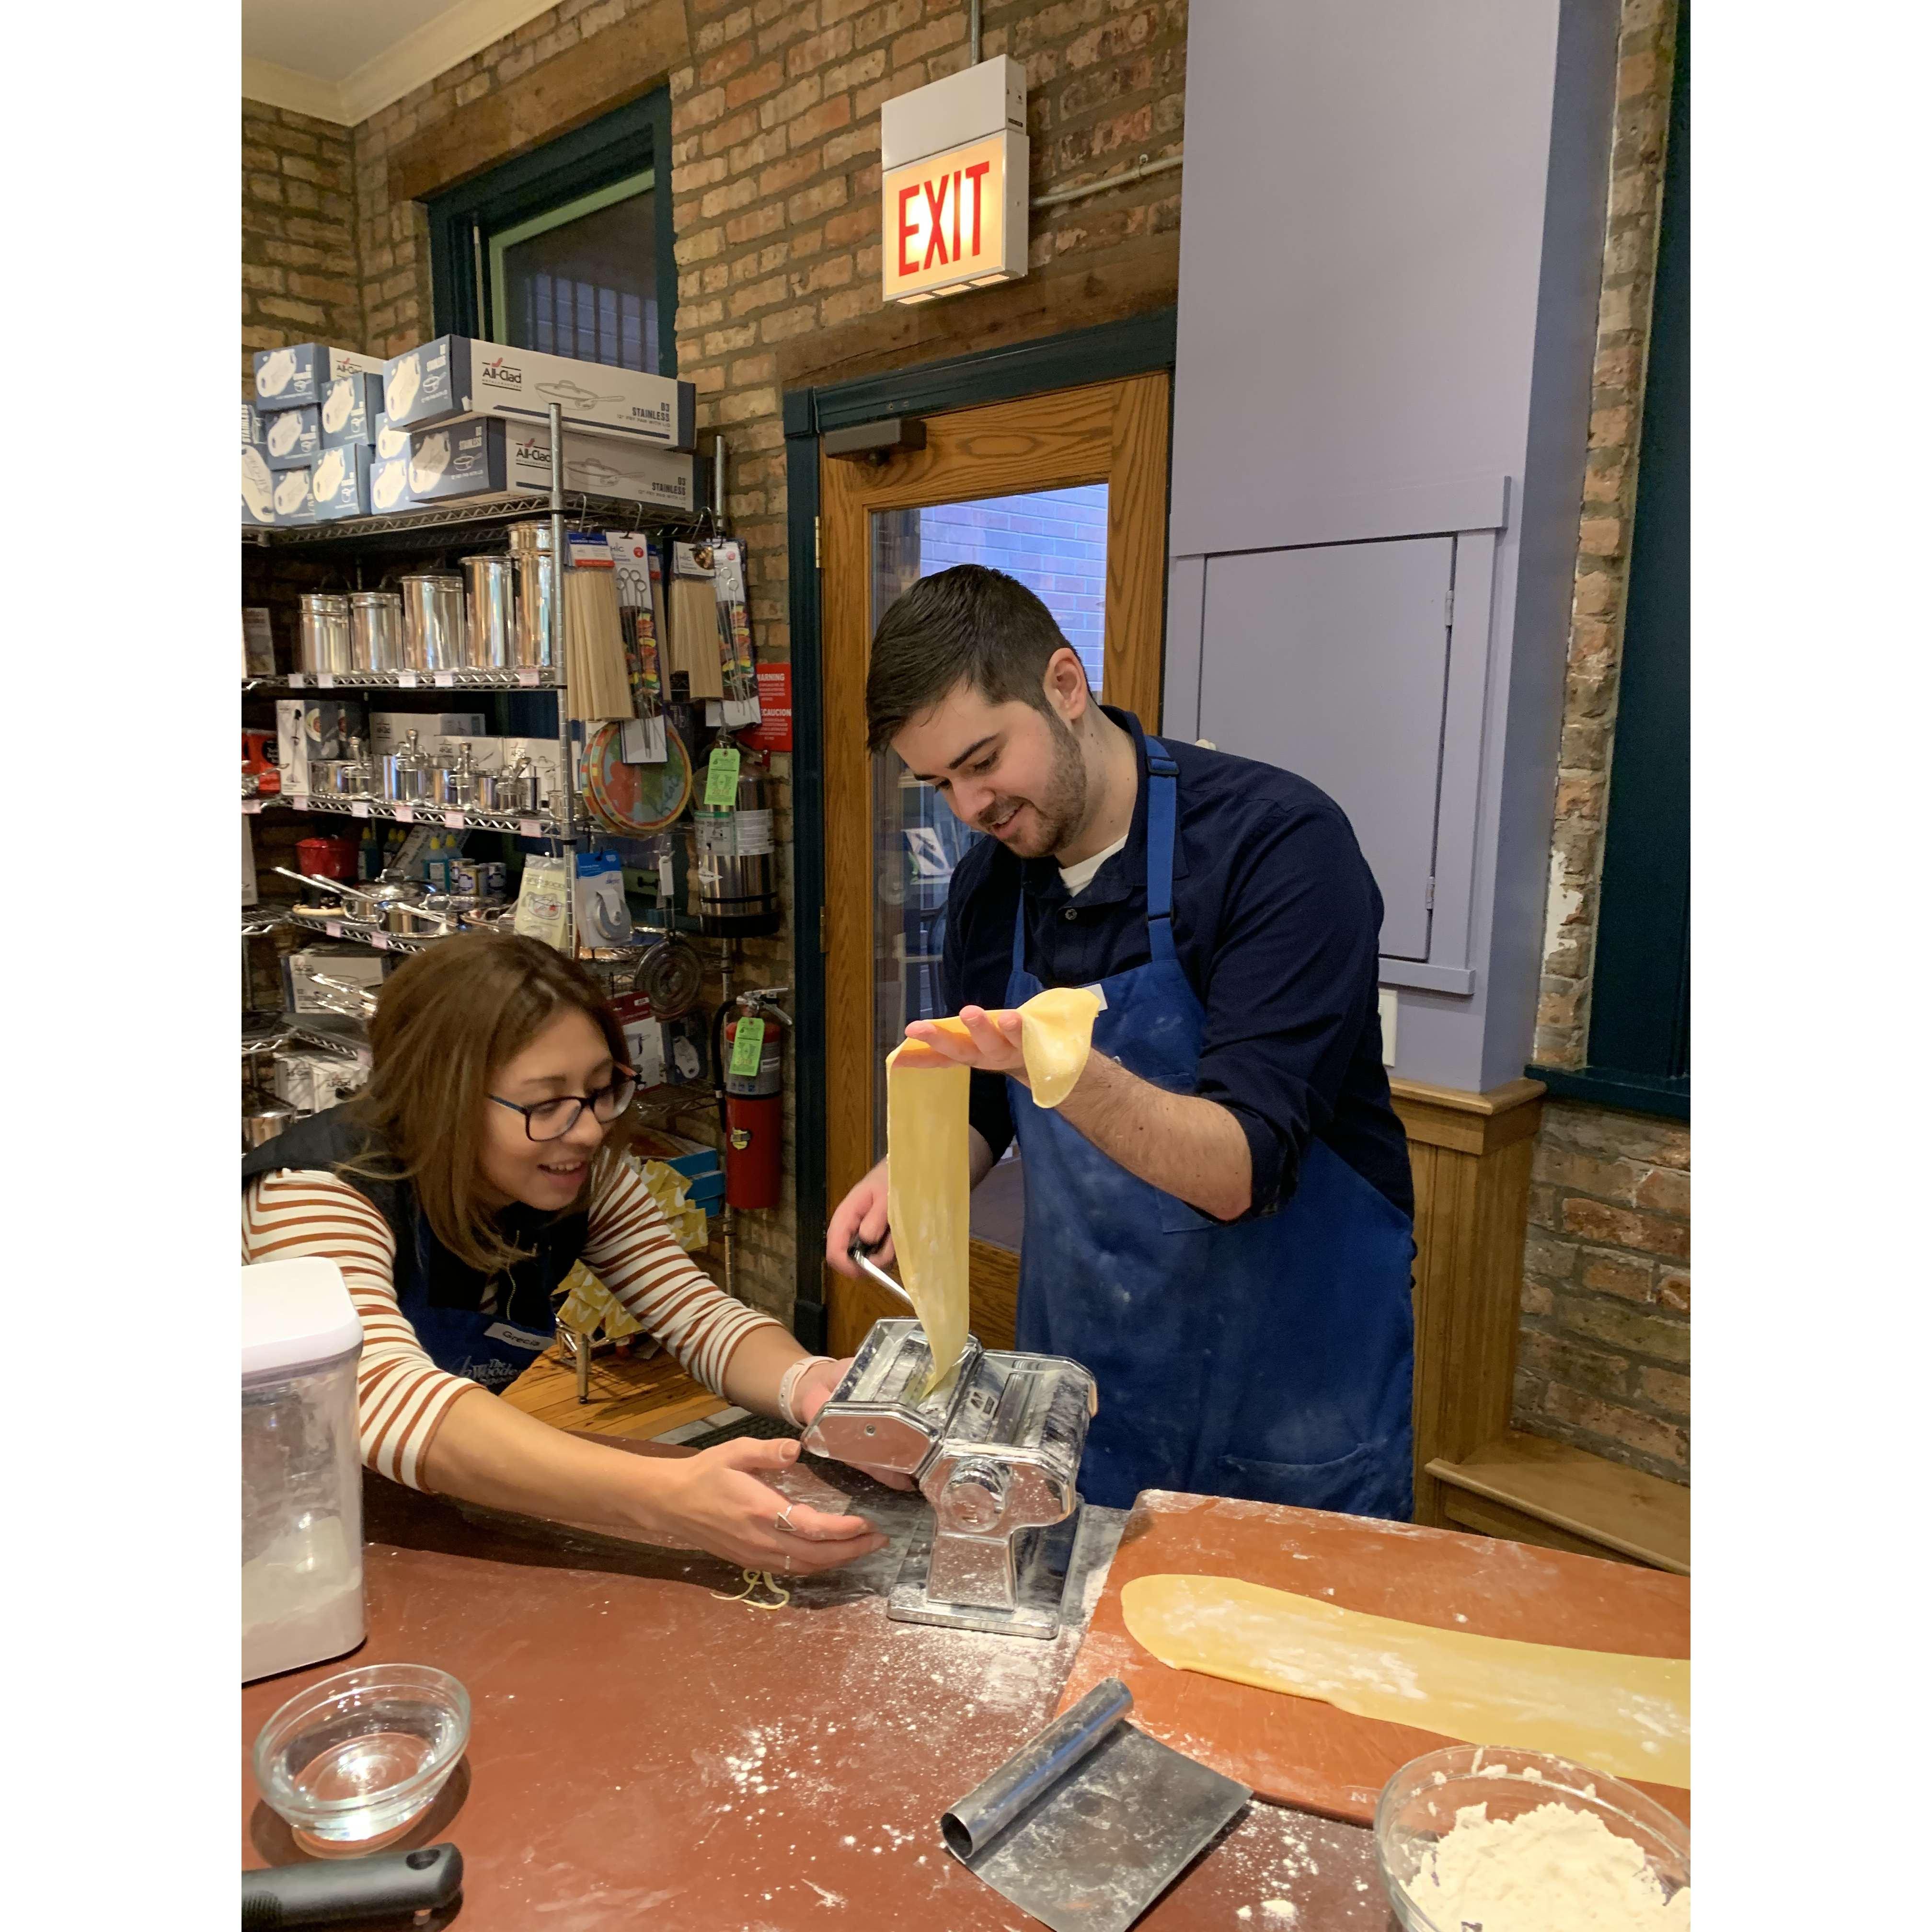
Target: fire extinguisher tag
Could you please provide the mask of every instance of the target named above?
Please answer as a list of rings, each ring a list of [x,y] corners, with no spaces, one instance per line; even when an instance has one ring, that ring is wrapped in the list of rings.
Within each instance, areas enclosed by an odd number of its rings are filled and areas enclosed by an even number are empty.
[[[703,802],[708,808],[730,808],[736,805],[741,754],[736,746],[715,746],[709,758]]]
[[[743,1129],[734,1129],[730,1134],[730,1144],[735,1150],[742,1153],[751,1145],[752,1135],[749,1130]]]
[[[765,1022],[761,1018],[753,1017],[740,1019],[736,1024],[729,1064],[730,1074],[741,1078],[756,1076],[760,1070],[765,1031]]]

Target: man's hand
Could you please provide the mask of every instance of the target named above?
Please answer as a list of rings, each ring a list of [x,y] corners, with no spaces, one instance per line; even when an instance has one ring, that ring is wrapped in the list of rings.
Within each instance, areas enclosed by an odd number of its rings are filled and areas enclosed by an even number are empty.
[[[994,1016],[979,1006],[963,1006],[957,1017],[970,1036],[970,1043],[951,1030],[938,1028],[928,1022],[915,1022],[906,1027],[906,1037],[928,1046],[951,1060],[980,1071],[1010,1076],[1026,1084],[1027,1075],[1021,1044],[1022,1023],[1018,1010],[1004,1010]]]
[[[826,1239],[826,1261],[834,1270],[850,1278],[860,1278],[861,1271],[851,1260],[849,1251],[856,1235],[870,1249],[877,1249],[869,1257],[882,1268],[894,1258],[887,1220],[887,1162],[881,1160],[843,1198],[829,1220]]]

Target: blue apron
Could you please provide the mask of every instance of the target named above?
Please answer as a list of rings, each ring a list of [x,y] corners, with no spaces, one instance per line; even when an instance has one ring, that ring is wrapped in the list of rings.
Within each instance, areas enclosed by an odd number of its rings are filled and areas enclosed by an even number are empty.
[[[1308,1143],[1291,1199],[1273,1215],[1223,1225],[1128,1172],[1011,1078],[1008,1089],[1024,1166],[1026,1204],[1016,1322],[1018,1348],[1072,1358],[1096,1375],[1100,1396],[1080,1476],[1088,1501],[1124,1508],[1142,1489],[1160,1488],[1406,1520],[1412,1512],[1411,1220],[1317,1138]],[[1149,1082],[1183,1094],[1194,1091],[1204,1012],[1176,957],[1171,916],[1178,769],[1157,740],[1148,738],[1147,888],[1150,960],[1104,980],[1093,1046]],[[1016,1006],[1042,987],[1024,966],[1024,894],[1022,894],[1005,1000]]]

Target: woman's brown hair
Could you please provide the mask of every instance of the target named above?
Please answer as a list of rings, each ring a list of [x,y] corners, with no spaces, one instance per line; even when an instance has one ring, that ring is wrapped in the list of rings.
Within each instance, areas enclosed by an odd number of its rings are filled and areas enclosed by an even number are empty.
[[[524,1258],[481,1198],[480,1128],[493,1076],[560,1014],[572,1009],[585,1013],[603,1033],[614,1063],[626,1065],[628,1054],[620,1028],[594,981],[575,963],[542,941],[518,935],[476,933],[445,940],[406,960],[383,984],[369,1029],[374,1058],[371,1080],[355,1106],[357,1123],[377,1137],[377,1146],[362,1159],[340,1165],[376,1179],[409,1180],[438,1241],[464,1263],[492,1277]],[[600,1147],[583,1200],[590,1199],[623,1145],[621,1120]]]

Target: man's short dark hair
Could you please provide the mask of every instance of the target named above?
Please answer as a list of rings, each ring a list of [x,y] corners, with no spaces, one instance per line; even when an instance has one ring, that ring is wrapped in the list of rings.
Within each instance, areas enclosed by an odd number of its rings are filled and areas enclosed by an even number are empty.
[[[1040,598],[1010,575],[980,566],[965,563],[920,579],[895,601],[883,616],[874,638],[866,684],[868,748],[880,750],[910,721],[938,705],[964,683],[990,704],[1018,700],[1046,711],[1044,681],[1048,662],[1068,641]]]

